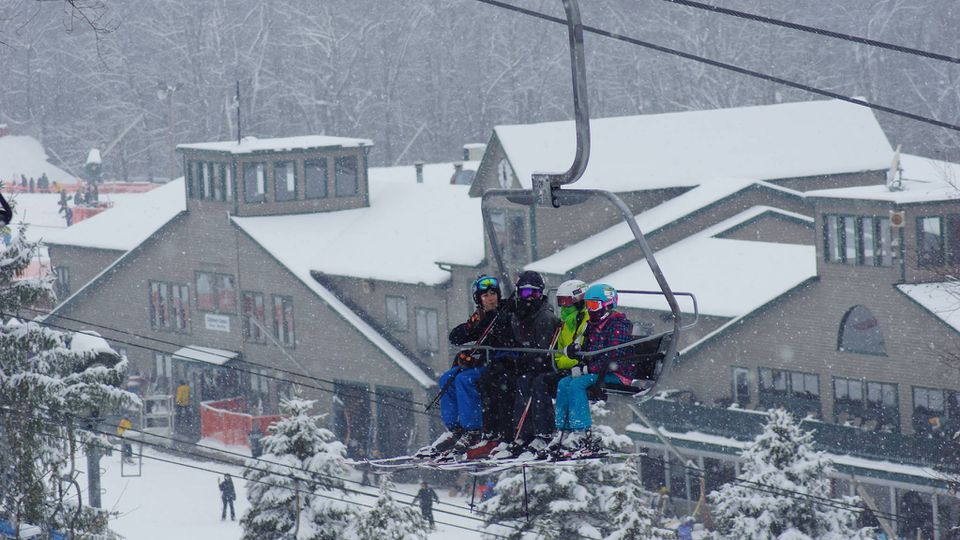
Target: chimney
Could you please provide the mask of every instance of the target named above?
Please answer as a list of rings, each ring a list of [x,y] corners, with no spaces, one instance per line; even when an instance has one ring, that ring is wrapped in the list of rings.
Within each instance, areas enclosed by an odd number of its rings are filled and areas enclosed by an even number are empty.
[[[420,161],[416,161],[414,165],[416,172],[416,181],[418,184],[422,184],[424,179],[423,174],[424,162]]]
[[[482,143],[469,143],[464,145],[463,146],[463,157],[464,161],[477,161],[481,160],[486,148],[486,145]]]

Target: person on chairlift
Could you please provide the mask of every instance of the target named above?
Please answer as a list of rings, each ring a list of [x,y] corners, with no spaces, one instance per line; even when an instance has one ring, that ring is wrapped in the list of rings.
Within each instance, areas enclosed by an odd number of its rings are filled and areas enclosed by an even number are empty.
[[[557,352],[553,358],[553,368],[536,374],[529,385],[525,385],[524,376],[519,379],[518,386],[519,396],[515,420],[518,425],[518,436],[509,449],[500,451],[492,456],[497,459],[506,459],[527,456],[531,459],[544,450],[553,438],[555,430],[555,413],[553,403],[559,381],[570,374],[570,370],[579,363]],[[583,299],[588,285],[580,280],[568,280],[558,287],[556,297],[560,313],[559,329],[553,333],[553,339],[547,348],[563,350],[572,343],[581,344],[588,320],[588,316]]]
[[[628,354],[628,348],[621,348],[594,355],[584,356],[580,354],[628,343],[632,338],[633,323],[622,313],[617,311],[618,294],[615,288],[607,284],[599,283],[590,286],[585,293],[584,300],[589,317],[582,345],[578,346],[572,343],[566,347],[566,356],[579,361],[581,365],[573,369],[572,376],[560,380],[557,391],[555,421],[556,428],[560,432],[549,445],[548,452],[574,452],[582,449],[599,448],[598,444],[589,434],[592,422],[589,406],[588,390],[596,385],[601,373],[605,373],[603,382],[631,384],[633,378],[625,365],[618,364],[617,359]],[[586,368],[586,373],[578,374],[579,368]]]
[[[447,430],[433,444],[418,451],[417,455],[421,457],[435,456],[451,450],[465,450],[481,441],[485,422],[486,412],[477,381],[487,372],[489,363],[484,350],[458,352],[455,356],[453,366],[439,378],[441,418]],[[477,345],[494,347],[508,345],[504,340],[507,333],[509,315],[502,310],[500,281],[496,278],[482,274],[472,285],[473,300],[476,308],[467,321],[451,330],[449,336],[450,344],[457,346],[476,341]]]

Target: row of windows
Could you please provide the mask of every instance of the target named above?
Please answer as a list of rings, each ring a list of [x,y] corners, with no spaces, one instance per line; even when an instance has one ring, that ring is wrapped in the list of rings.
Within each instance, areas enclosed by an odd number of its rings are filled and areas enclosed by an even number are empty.
[[[937,216],[917,217],[917,241],[918,265],[924,267],[937,267],[946,264],[952,266],[960,265],[960,215],[949,215],[945,217]]]
[[[892,266],[893,258],[893,249],[896,245],[892,232],[889,218],[872,216],[824,215],[824,235],[825,257],[826,261],[854,265],[879,266]]]
[[[259,292],[245,291],[241,293],[241,301],[242,309],[241,316],[243,337],[247,341],[257,343],[266,343],[265,295]],[[295,332],[293,310],[293,298],[288,296],[271,295],[272,313],[272,324],[273,336],[278,342],[287,347],[295,347]]]
[[[189,331],[189,294],[187,285],[155,281],[149,281],[150,297],[150,312],[151,326],[155,329],[185,333]]]
[[[191,161],[187,163],[186,176],[188,198],[201,200],[228,201],[233,201],[233,189],[232,166],[226,163],[195,161]]]
[[[289,160],[272,162],[275,201],[290,201],[299,199],[299,184],[303,182],[303,198],[308,199],[319,199],[328,197],[328,158],[309,159],[303,162],[303,178],[300,177],[297,161]],[[334,190],[337,197],[346,197],[358,195],[358,176],[359,164],[357,156],[341,156],[333,159]],[[266,171],[268,164],[264,162],[245,162],[243,166],[244,200],[249,203],[257,203],[266,201],[267,176]]]
[[[435,352],[439,350],[439,332],[438,313],[436,309],[416,307],[414,311],[416,327],[416,345],[418,350],[426,352]],[[406,298],[399,296],[387,295],[385,300],[386,308],[386,324],[389,329],[395,331],[408,331],[408,312]]]

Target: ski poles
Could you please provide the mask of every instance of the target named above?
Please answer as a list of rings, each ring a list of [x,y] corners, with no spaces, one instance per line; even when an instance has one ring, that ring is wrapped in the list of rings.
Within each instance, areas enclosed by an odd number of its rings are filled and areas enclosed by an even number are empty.
[[[456,377],[464,369],[459,364],[456,371],[454,372],[431,402],[424,408],[425,413],[438,404],[449,388]],[[481,335],[475,342],[475,347],[479,346],[491,331],[500,315],[499,308],[491,322]],[[469,354],[471,356],[476,353],[477,349],[473,348]]]
[[[9,204],[0,192],[0,222],[2,222],[2,226],[8,225],[12,219],[13,215],[13,211]]]

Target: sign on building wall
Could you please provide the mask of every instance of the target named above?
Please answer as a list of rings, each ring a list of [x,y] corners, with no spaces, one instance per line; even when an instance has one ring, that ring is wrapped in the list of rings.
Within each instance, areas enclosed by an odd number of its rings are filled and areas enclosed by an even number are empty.
[[[205,328],[208,330],[230,333],[230,321],[228,316],[224,315],[212,314],[208,313],[204,315]]]

